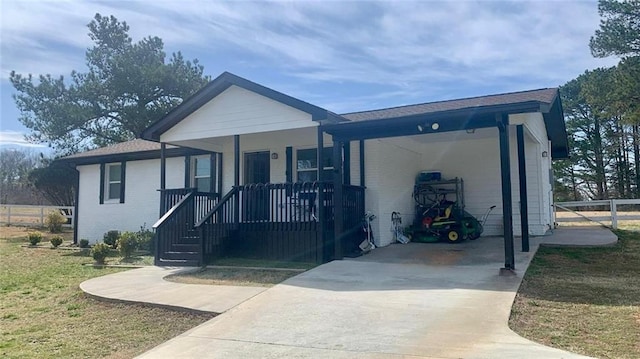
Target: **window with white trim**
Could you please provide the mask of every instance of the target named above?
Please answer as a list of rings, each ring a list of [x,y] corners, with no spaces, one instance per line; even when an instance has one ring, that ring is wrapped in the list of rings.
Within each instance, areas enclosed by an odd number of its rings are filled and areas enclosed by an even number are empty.
[[[296,153],[296,160],[297,182],[311,182],[317,180],[318,166],[317,155],[317,151],[316,147],[311,149],[298,149]],[[332,157],[333,147],[324,147],[322,155],[322,167],[325,180],[332,178],[333,164],[333,155]]]
[[[211,155],[202,155],[200,156],[195,156],[191,157],[191,167],[192,179],[191,186],[196,189],[200,192],[211,192]]]
[[[105,180],[106,178],[105,189],[105,200],[120,200],[121,193],[122,179],[122,166],[119,162],[114,164],[106,164],[106,173]]]

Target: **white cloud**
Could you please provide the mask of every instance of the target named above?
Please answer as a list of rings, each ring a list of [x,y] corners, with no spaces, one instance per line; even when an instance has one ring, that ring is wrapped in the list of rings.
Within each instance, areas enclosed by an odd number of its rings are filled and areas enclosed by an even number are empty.
[[[344,86],[363,93],[351,93],[355,104],[372,95],[372,88],[384,87],[377,93],[409,94],[407,99],[465,94],[474,88],[493,88],[496,92],[561,85],[588,69],[616,64],[617,59],[593,59],[588,48],[589,38],[598,27],[597,1],[503,1],[491,2],[449,1],[261,2],[159,1],[56,1],[2,2],[2,79],[12,68],[21,73],[68,75],[72,69],[82,69],[84,49],[91,44],[86,26],[96,12],[114,15],[131,26],[131,35],[136,40],[149,35],[157,35],[165,41],[167,53],[183,49],[186,58],[193,58],[189,53],[198,53],[206,71],[214,76],[231,65],[247,71],[270,71],[280,84],[292,80],[285,88],[293,88],[295,93],[321,91],[317,85]],[[347,103],[347,99],[321,94],[318,98],[325,103]]]
[[[33,143],[28,142],[25,138],[25,136],[23,133],[15,131],[6,130],[4,131],[0,131],[0,146],[13,146],[28,147],[43,148],[47,147],[46,145]]]

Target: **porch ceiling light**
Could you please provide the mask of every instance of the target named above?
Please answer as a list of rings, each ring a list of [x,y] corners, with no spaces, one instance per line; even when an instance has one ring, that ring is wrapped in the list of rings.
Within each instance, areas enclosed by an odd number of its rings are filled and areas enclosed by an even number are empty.
[[[417,127],[418,131],[421,132],[422,132],[429,127],[434,131],[438,130],[440,126],[439,123],[435,122],[431,124],[427,123],[423,124],[418,124]]]

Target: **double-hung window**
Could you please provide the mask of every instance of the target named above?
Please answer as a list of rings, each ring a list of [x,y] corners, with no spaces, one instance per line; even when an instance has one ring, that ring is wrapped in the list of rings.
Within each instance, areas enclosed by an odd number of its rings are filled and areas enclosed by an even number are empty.
[[[202,155],[200,156],[195,156],[191,157],[192,181],[191,186],[195,188],[200,192],[211,192],[211,155]]]
[[[317,181],[318,167],[317,148],[311,149],[299,149],[296,153],[296,160],[297,180],[298,182]],[[324,147],[322,153],[322,162],[321,164],[325,180],[327,179],[331,179],[333,167],[333,157],[332,155],[333,147]]]
[[[122,169],[121,164],[108,164],[107,167],[107,174],[106,192],[107,194],[106,199],[111,200],[120,199],[121,185],[121,171]]]
[[[100,167],[101,182],[100,189],[100,203],[111,202],[115,202],[124,203],[125,169],[125,162],[116,163],[102,164]]]

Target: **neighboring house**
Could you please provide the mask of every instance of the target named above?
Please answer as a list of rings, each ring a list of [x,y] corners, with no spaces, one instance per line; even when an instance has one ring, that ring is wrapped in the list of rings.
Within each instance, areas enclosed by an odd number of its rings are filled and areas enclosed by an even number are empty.
[[[568,157],[567,137],[558,89],[544,89],[414,105],[339,115],[228,73],[224,73],[143,132],[140,139],[67,157],[61,160],[74,164],[80,173],[77,227],[77,237],[97,241],[109,229],[136,230],[145,223],[148,227],[156,222],[159,245],[156,262],[198,264],[222,255],[237,255],[322,262],[345,255],[340,241],[333,240],[357,225],[366,209],[378,215],[372,226],[376,244],[384,247],[392,242],[391,212],[401,212],[404,225],[413,222],[415,207],[412,192],[416,175],[422,170],[439,170],[444,178],[463,178],[466,211],[480,218],[491,205],[497,206],[485,225],[485,235],[504,235],[507,248],[504,266],[513,268],[513,235],[539,235],[545,234],[553,225],[551,160]],[[521,222],[521,213],[528,214],[528,221]],[[185,188],[197,188],[190,196]]]

